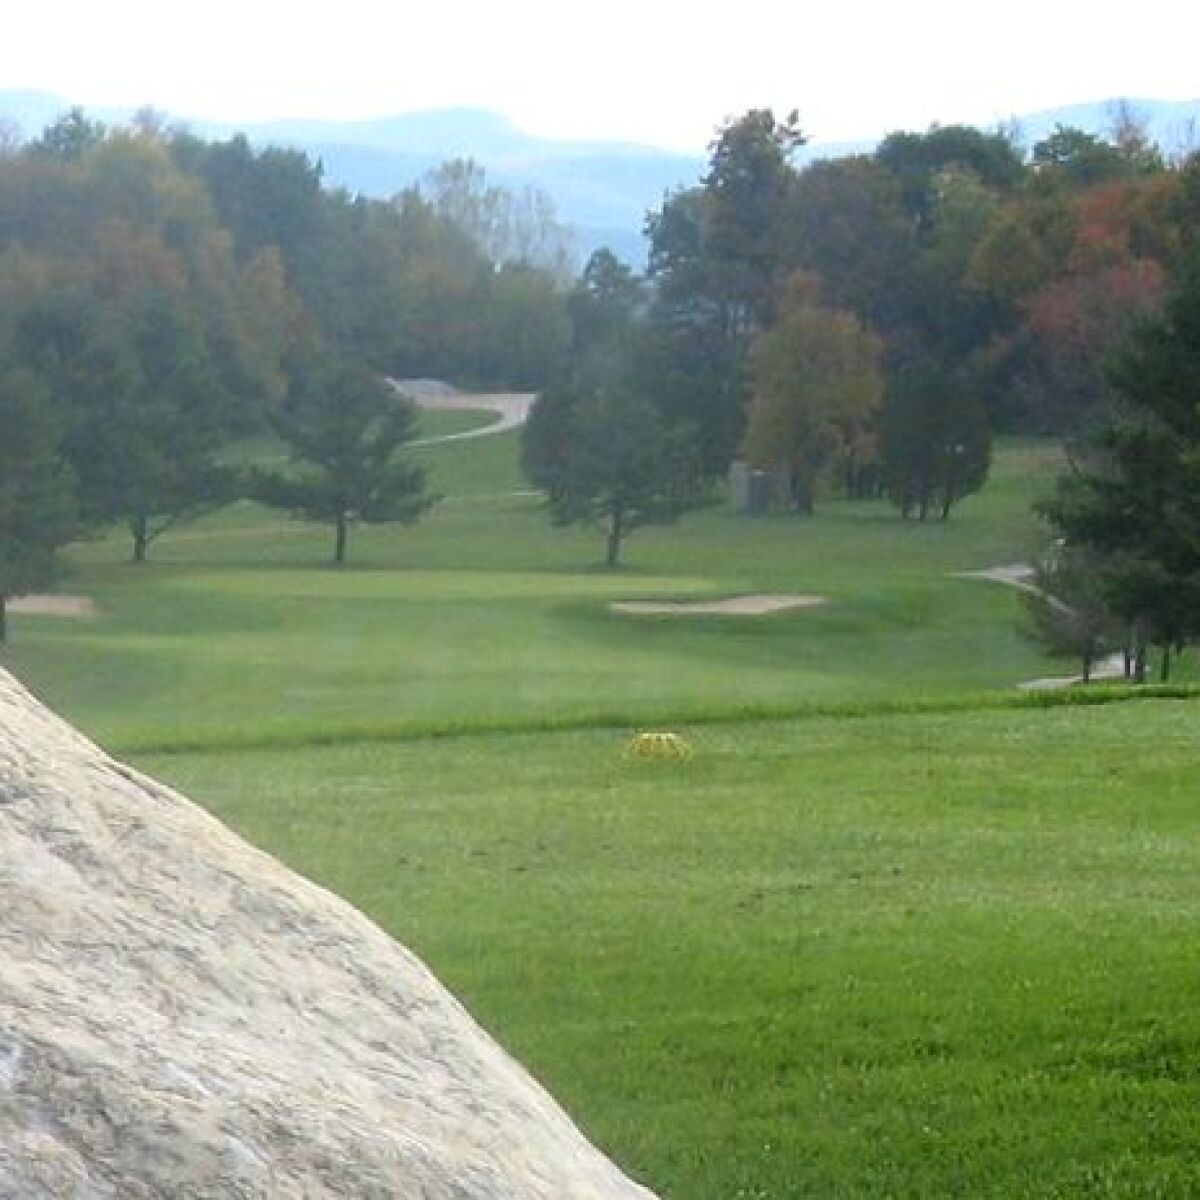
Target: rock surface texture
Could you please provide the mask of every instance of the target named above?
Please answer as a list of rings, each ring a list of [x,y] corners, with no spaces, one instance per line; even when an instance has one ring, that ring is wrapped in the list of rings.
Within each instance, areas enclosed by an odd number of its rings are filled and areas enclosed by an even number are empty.
[[[417,1198],[421,1200],[648,1200],[649,1196],[591,1147],[547,1094],[481,1031],[419,961],[351,907],[250,847],[189,801],[102,754],[0,671],[0,1196],[1,1200],[292,1197]]]

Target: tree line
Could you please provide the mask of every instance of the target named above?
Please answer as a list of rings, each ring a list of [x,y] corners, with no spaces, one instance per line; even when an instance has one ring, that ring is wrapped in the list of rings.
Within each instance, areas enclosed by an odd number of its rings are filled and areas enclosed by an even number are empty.
[[[75,108],[28,144],[7,143],[0,158],[0,634],[4,599],[45,583],[55,548],[88,529],[118,523],[128,528],[132,560],[143,562],[155,540],[179,522],[245,494],[335,526],[335,557],[341,562],[351,521],[412,520],[429,505],[423,478],[396,457],[415,429],[412,407],[382,380],[389,376],[434,375],[504,387],[535,388],[560,369],[568,350],[569,243],[542,196],[494,189],[470,163],[452,163],[386,203],[323,187],[321,166],[295,150],[252,148],[243,137],[209,143],[143,112],[129,128],[106,128]],[[295,460],[285,472],[235,471],[226,452],[234,441],[270,431],[285,441]]]
[[[1130,369],[1112,368],[1108,355],[1153,320],[1166,320],[1200,217],[1200,162],[1167,162],[1126,113],[1107,139],[1061,127],[1026,152],[1011,134],[953,126],[887,136],[874,153],[793,166],[804,137],[797,118],[754,109],[718,130],[703,179],[670,195],[648,218],[649,261],[643,276],[602,249],[571,279],[570,244],[544,196],[495,189],[472,162],[452,162],[387,203],[324,188],[320,164],[291,149],[254,150],[243,137],[208,143],[143,112],[128,129],[107,129],[73,109],[34,141],[0,153],[0,421],[0,597],[20,593],[44,579],[54,548],[87,526],[123,522],[137,561],[170,526],[243,493],[332,525],[339,562],[353,521],[414,520],[431,502],[422,478],[397,455],[413,431],[413,411],[382,379],[410,375],[541,391],[522,440],[522,463],[558,522],[591,521],[605,528],[606,559],[615,565],[629,532],[707,501],[736,458],[776,479],[781,503],[810,514],[829,490],[889,499],[903,518],[944,518],[986,478],[994,432],[1050,433],[1066,440],[1079,474],[1120,471],[1122,439],[1146,414]],[[1150,614],[1149,586],[1106,580],[1105,601],[1152,641],[1190,637],[1190,627]],[[233,441],[269,429],[285,440],[295,460],[286,472],[234,471],[225,452]],[[1069,545],[1112,556],[1076,513],[1099,493],[1069,486],[1048,513]]]
[[[1120,628],[1136,673],[1143,672],[1146,641],[1162,646],[1165,663],[1200,624],[1195,549],[1196,362],[1185,317],[1200,219],[1200,154],[1167,161],[1129,110],[1118,110],[1108,138],[1061,126],[1027,150],[1013,132],[950,126],[888,136],[873,153],[792,166],[803,137],[797,118],[754,109],[719,130],[701,183],[669,195],[648,220],[649,266],[642,280],[602,251],[591,260],[571,298],[571,354],[567,368],[536,404],[522,446],[526,473],[546,493],[554,520],[591,520],[605,526],[608,561],[616,562],[621,538],[640,522],[670,519],[697,502],[738,457],[779,479],[781,503],[808,514],[827,491],[888,498],[904,518],[942,517],[985,481],[995,433],[1049,434],[1065,441],[1073,468],[1044,510],[1062,545],[1041,564],[1041,628],[1059,646],[1114,639]],[[634,438],[613,437],[616,427],[640,429]]]
[[[1125,677],[1142,682],[1147,678],[1149,648],[1158,648],[1160,680],[1168,681],[1173,660],[1200,634],[1200,257],[1193,253],[1177,272],[1161,313],[1138,324],[1104,367],[1115,400],[1091,437],[1074,449],[1069,469],[1040,509],[1059,536],[1037,565],[1030,607],[1041,637],[1054,647],[1080,655],[1085,683],[1098,656],[1107,650],[1122,652]]]

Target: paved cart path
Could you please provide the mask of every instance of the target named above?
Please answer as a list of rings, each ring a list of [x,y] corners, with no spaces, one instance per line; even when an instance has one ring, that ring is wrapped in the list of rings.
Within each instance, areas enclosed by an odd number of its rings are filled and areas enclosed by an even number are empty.
[[[500,434],[524,424],[537,393],[519,392],[475,393],[458,391],[439,381],[429,380],[394,380],[388,380],[396,390],[410,397],[420,408],[432,411],[486,411],[496,413],[500,419],[481,427],[457,433],[417,439],[408,444],[414,446],[438,444]]]
[[[976,579],[1003,584],[1029,593],[1038,594],[1040,590],[1033,584],[1034,570],[1030,565],[1017,562],[980,570],[957,572],[956,577],[968,579]],[[1116,679],[1122,679],[1125,675],[1124,655],[1119,652],[1104,657],[1093,664],[1090,677],[1092,681]],[[1025,690],[1047,690],[1067,687],[1083,682],[1082,675],[1045,677],[1023,682],[1017,686]]]

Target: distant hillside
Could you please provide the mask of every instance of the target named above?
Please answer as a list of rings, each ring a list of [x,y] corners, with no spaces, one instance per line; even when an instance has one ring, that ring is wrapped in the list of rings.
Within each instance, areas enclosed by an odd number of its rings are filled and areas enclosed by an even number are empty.
[[[1070,105],[1015,117],[1024,145],[1031,146],[1051,133],[1056,125],[1071,126],[1102,136],[1111,131],[1121,105],[1125,105],[1138,120],[1144,121],[1153,140],[1169,155],[1200,150],[1200,100],[1177,102],[1142,99],[1125,99]]]
[[[642,264],[646,250],[641,232],[647,211],[658,208],[666,191],[696,183],[705,170],[705,159],[623,142],[549,140],[533,137],[496,112],[457,107],[352,122],[298,119],[236,125],[199,120],[182,122],[203,136],[225,138],[240,130],[256,145],[276,144],[297,147],[322,161],[328,183],[374,197],[387,197],[415,183],[440,163],[455,157],[471,157],[482,165],[492,181],[514,189],[532,185],[551,195],[561,220],[575,228],[581,260],[598,245],[608,245],[631,263]],[[1147,120],[1152,136],[1169,153],[1200,146],[1200,101],[1170,102],[1137,99],[1129,102],[1134,112]],[[1061,123],[1105,135],[1113,124],[1116,100],[1069,106],[1013,117],[1025,144],[1030,147]],[[18,123],[28,137],[34,135],[70,105],[59,97],[36,92],[0,91],[0,115]],[[799,162],[871,151],[875,142],[835,143],[817,141],[798,155]],[[132,110],[88,109],[102,121],[127,121]]]

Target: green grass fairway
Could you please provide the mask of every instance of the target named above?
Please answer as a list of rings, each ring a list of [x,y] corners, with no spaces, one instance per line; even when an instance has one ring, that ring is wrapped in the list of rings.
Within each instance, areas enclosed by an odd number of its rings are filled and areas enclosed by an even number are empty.
[[[417,437],[421,439],[450,436],[476,430],[497,423],[500,419],[499,414],[488,410],[460,409],[442,410],[431,410],[421,409],[419,413]]]
[[[143,758],[141,766],[180,785],[250,838],[353,901],[426,957],[485,1024],[534,1069],[609,1152],[664,1196],[687,1200],[739,1197],[1192,1196],[1200,1193],[1195,1117],[1200,1105],[1200,1027],[1195,950],[1200,929],[1200,807],[1196,806],[1197,713],[1191,704],[1152,701],[1104,707],[752,724],[690,730],[697,754],[685,765],[625,761],[617,732],[485,736],[276,752]]]
[[[243,504],[166,535],[138,570],[115,535],[73,548],[62,590],[95,597],[101,614],[91,621],[15,615],[3,659],[56,708],[111,748],[185,790],[255,842],[346,897],[423,955],[479,1018],[542,1077],[605,1150],[670,1200],[860,1197],[1190,1197],[1199,1195],[1200,940],[1200,706],[1177,699],[1018,709],[1017,681],[1075,668],[1046,658],[1025,636],[1016,592],[953,574],[1026,559],[1038,541],[1030,504],[1059,466],[1054,448],[1028,443],[1002,445],[987,490],[963,503],[949,523],[904,523],[884,504],[826,502],[815,519],[741,517],[719,506],[632,538],[623,570],[600,569],[598,533],[553,529],[518,475],[512,433],[414,449],[443,500],[416,528],[354,529],[349,569],[330,568],[331,533]],[[612,599],[716,597],[750,592],[819,593],[827,605],[757,618],[622,615]],[[635,723],[686,731],[697,753],[684,764],[627,761],[621,750]],[[245,457],[279,453],[260,442]]]
[[[15,617],[10,661],[44,697],[114,749],[268,739],[299,741],[369,729],[399,732],[572,720],[650,721],[759,707],[785,711],[831,703],[1002,688],[1056,669],[1022,633],[1019,600],[1002,586],[953,578],[951,572],[1008,562],[1027,553],[1034,536],[1028,501],[1054,464],[1051,450],[1012,445],[1000,456],[992,485],[946,524],[902,523],[886,505],[830,502],[814,521],[783,515],[753,520],[717,506],[669,528],[643,530],[628,543],[628,567],[612,573],[596,566],[601,540],[594,531],[551,529],[536,497],[520,491],[513,435],[500,435],[417,450],[444,501],[418,526],[355,529],[349,569],[328,568],[331,532],[244,504],[163,536],[143,569],[125,564],[125,543],[112,537],[78,547],[62,588],[96,597],[103,615],[86,623]],[[754,618],[629,616],[608,610],[615,598],[716,596],[759,591],[815,592],[830,599],[824,607]]]

